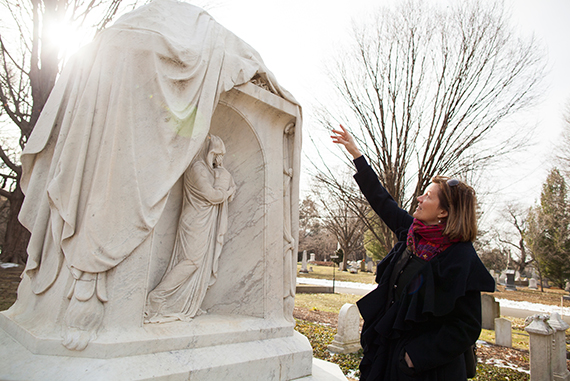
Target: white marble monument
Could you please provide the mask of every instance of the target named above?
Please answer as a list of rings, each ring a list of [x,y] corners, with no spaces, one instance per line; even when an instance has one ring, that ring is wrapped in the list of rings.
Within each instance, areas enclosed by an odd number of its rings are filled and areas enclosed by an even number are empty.
[[[28,251],[29,257],[14,306],[0,314],[0,380],[194,379],[199,380],[344,380],[337,367],[314,360],[308,340],[294,330],[293,316],[297,248],[301,131],[301,110],[294,98],[280,87],[255,51],[197,7],[172,0],[157,0],[124,16],[73,57],[63,71],[22,154],[23,173],[22,184],[26,197],[19,219],[32,232]]]

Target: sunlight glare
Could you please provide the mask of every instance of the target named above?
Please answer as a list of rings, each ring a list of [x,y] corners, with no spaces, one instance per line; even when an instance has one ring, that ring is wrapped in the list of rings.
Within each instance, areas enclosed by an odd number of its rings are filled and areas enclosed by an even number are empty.
[[[48,36],[49,40],[56,41],[57,45],[61,48],[61,58],[65,59],[75,53],[85,42],[84,33],[80,33],[79,29],[68,23],[62,23],[57,25],[53,25]]]

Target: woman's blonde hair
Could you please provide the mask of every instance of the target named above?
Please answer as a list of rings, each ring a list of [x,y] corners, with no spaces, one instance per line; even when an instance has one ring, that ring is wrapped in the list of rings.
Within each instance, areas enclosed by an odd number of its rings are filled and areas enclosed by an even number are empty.
[[[456,179],[443,176],[435,176],[431,182],[438,184],[440,188],[438,195],[441,207],[449,213],[446,219],[446,227],[443,233],[453,240],[458,239],[463,242],[474,241],[477,235],[476,197],[474,189],[463,182]]]

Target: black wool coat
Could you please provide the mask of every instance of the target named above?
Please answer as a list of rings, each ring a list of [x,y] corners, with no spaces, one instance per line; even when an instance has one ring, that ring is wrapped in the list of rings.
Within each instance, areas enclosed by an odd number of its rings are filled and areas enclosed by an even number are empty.
[[[411,380],[434,381],[457,381],[466,380],[466,374],[464,354],[478,338],[481,330],[481,291],[493,292],[495,288],[494,280],[478,257],[471,242],[455,243],[430,261],[425,261],[406,252],[407,232],[413,220],[412,216],[400,208],[380,183],[376,174],[368,164],[363,156],[355,160],[358,171],[354,177],[371,206],[398,238],[398,242],[387,256],[378,264],[376,279],[378,287],[358,301],[357,305],[364,320],[361,341],[364,352],[360,367],[362,381],[404,381]],[[404,360],[405,352],[411,358],[414,368],[409,368]]]

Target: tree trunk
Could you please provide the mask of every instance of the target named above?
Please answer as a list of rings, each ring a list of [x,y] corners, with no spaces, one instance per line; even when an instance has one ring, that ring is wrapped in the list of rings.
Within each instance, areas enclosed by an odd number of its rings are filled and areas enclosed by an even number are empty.
[[[5,236],[4,244],[0,258],[0,262],[7,262],[21,264],[25,264],[27,260],[27,247],[30,237],[30,232],[18,221],[18,215],[24,199],[24,195],[22,192],[18,183],[15,191],[9,199],[10,205],[9,214]]]

